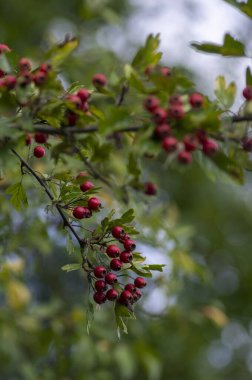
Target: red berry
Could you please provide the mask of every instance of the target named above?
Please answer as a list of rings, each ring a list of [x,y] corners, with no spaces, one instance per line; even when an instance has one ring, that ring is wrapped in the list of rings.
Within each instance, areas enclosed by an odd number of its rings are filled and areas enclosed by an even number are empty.
[[[73,209],[73,216],[78,219],[89,218],[93,215],[92,214],[89,208],[85,207],[78,206]]]
[[[106,298],[111,301],[113,301],[117,299],[118,297],[118,292],[114,289],[109,289],[106,294]]]
[[[168,67],[161,67],[160,70],[161,75],[166,76],[170,76],[171,74],[171,69]]]
[[[114,285],[113,284],[118,282],[117,277],[115,274],[111,273],[107,273],[105,277],[105,282],[110,285]]]
[[[167,137],[163,140],[162,145],[163,149],[167,152],[169,153],[175,151],[177,148],[178,142],[176,138],[172,137]]]
[[[88,181],[84,182],[84,183],[80,185],[80,188],[82,192],[85,192],[93,188],[94,186],[94,184],[92,182]]]
[[[133,301],[136,302],[141,298],[142,294],[140,290],[139,289],[135,289],[137,290],[133,293]]]
[[[75,113],[71,111],[67,111],[66,115],[67,117],[67,121],[69,126],[73,126],[76,125],[78,119],[78,115]]]
[[[252,100],[252,86],[249,86],[249,85],[245,87],[243,91],[243,95],[246,100]]]
[[[0,78],[3,78],[4,77],[6,73],[1,69],[0,70]]]
[[[172,95],[174,96],[170,97],[169,102],[170,105],[178,105],[182,106],[183,104],[183,103],[180,96],[178,95]]]
[[[86,89],[80,89],[76,94],[80,99],[82,103],[85,103],[88,99],[90,96],[90,92]]]
[[[110,268],[115,271],[119,271],[120,270],[122,266],[122,262],[118,259],[112,259],[110,263]]]
[[[78,96],[70,94],[66,96],[67,101],[68,101],[75,106],[76,106],[77,109],[80,109],[82,105],[82,101],[81,100]]]
[[[135,293],[137,289],[136,288],[134,284],[130,283],[128,284],[126,284],[124,288],[126,290],[132,293]]]
[[[149,96],[145,99],[144,104],[144,108],[149,111],[152,112],[157,108],[159,107],[159,99],[154,96]]]
[[[21,58],[18,65],[20,71],[30,71],[31,69],[31,63],[29,59],[25,58]]]
[[[201,144],[205,143],[208,139],[207,133],[205,131],[201,130],[197,130],[196,135],[197,138]]]
[[[131,239],[129,238],[131,237],[127,234],[125,234],[121,236],[119,240],[120,242],[120,243],[124,244],[125,240]]]
[[[93,210],[97,210],[101,207],[101,203],[100,200],[94,197],[90,198],[88,201],[88,205],[89,209]]]
[[[4,86],[10,90],[15,88],[17,81],[16,77],[12,75],[8,75],[6,76],[5,76],[3,80]]]
[[[121,253],[120,256],[120,260],[124,263],[129,263],[133,260],[133,256],[131,252],[125,251]]]
[[[124,231],[122,227],[118,226],[114,226],[116,227],[113,227],[111,233],[112,231],[112,236],[117,239],[119,239],[124,235]]]
[[[122,302],[124,304],[131,303],[133,301],[133,297],[132,293],[126,290],[122,291],[122,292],[120,296],[120,302]]]
[[[248,152],[252,151],[252,139],[247,138],[243,140],[242,144],[243,150],[248,151]]]
[[[177,103],[177,104],[172,104],[168,110],[168,116],[172,119],[180,120],[181,119],[184,117],[185,113],[183,105]]]
[[[30,145],[32,142],[32,135],[31,134],[27,134],[25,137],[25,143],[26,145]]]
[[[9,45],[4,44],[0,44],[0,54],[5,53],[10,53],[11,51],[11,49],[7,46]]]
[[[178,161],[183,164],[190,164],[192,161],[192,157],[190,152],[186,151],[181,151],[180,153],[179,151],[178,157]]]
[[[164,123],[162,124],[160,124],[155,127],[154,134],[158,139],[162,139],[170,135],[171,131],[171,127],[168,124]]]
[[[126,251],[133,251],[136,247],[136,245],[134,241],[130,239],[126,239],[128,240],[125,240],[123,244],[124,244],[124,247]]]
[[[79,179],[83,177],[88,177],[88,174],[85,172],[80,172],[76,177],[76,179]]]
[[[135,286],[138,288],[142,288],[146,286],[146,284],[147,284],[145,279],[141,277],[137,277],[134,281]]]
[[[42,63],[39,68],[39,71],[44,72],[46,75],[52,68],[52,66],[48,63]]]
[[[106,86],[107,82],[107,79],[105,75],[98,73],[94,75],[92,79],[92,82],[95,87],[102,87]]]
[[[105,291],[107,287],[105,281],[103,280],[97,280],[94,285],[96,290],[99,292]]]
[[[41,146],[36,146],[34,149],[34,156],[37,158],[41,158],[45,156],[46,152],[45,148]]]
[[[202,94],[198,93],[194,93],[192,94],[191,94],[189,98],[189,102],[193,108],[201,108],[203,104],[204,100],[204,98]]]
[[[33,82],[38,86],[40,86],[44,84],[46,80],[47,74],[44,72],[39,70],[35,72],[33,76]]]
[[[48,135],[44,133],[40,132],[36,132],[34,136],[35,141],[38,143],[46,143],[48,139]]]
[[[105,277],[105,276],[107,272],[105,267],[103,266],[98,266],[94,268],[94,274],[96,278],[101,278]]]
[[[94,301],[98,304],[101,304],[105,302],[106,300],[106,294],[102,292],[98,292],[94,293],[93,297]]]
[[[218,151],[219,147],[217,142],[211,139],[207,139],[204,143],[203,141],[203,151],[206,155],[211,156],[215,154]]]
[[[164,123],[165,122],[167,117],[167,113],[166,110],[160,107],[157,107],[153,112],[153,118],[155,123],[160,124]]]
[[[196,149],[198,145],[198,141],[196,137],[192,135],[186,135],[183,140],[183,143],[186,151],[190,152],[196,150]]]
[[[147,195],[156,195],[157,191],[157,189],[154,183],[150,182],[148,182],[144,184],[144,193]]]
[[[111,245],[107,247],[106,252],[110,258],[115,258],[119,256],[121,252],[120,248],[115,245]]]

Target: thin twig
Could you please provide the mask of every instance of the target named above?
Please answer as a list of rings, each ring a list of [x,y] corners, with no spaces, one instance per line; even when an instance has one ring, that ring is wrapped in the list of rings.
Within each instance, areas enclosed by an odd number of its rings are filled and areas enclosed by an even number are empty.
[[[127,93],[129,89],[129,88],[128,84],[124,84],[122,87],[122,89],[116,101],[116,106],[120,106],[123,102],[125,98],[125,96]]]

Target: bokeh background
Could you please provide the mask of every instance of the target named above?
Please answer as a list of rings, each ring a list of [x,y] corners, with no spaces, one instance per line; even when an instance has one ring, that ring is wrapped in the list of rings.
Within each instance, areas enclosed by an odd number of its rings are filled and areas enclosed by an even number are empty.
[[[158,162],[150,164],[152,175],[161,190],[158,198],[153,202],[137,204],[138,222],[142,229],[139,243],[151,262],[167,263],[164,274],[157,275],[146,291],[144,299],[136,311],[138,319],[129,323],[129,334],[118,340],[110,308],[104,307],[96,314],[89,336],[86,331],[88,294],[86,281],[80,272],[64,273],[59,268],[70,260],[66,252],[66,239],[53,216],[47,215],[44,210],[45,198],[38,198],[38,189],[30,190],[29,196],[32,200],[29,210],[21,213],[13,212],[4,195],[4,190],[12,176],[12,164],[1,157],[1,172],[9,173],[0,184],[0,261],[0,378],[6,380],[112,380],[116,379],[179,380],[250,380],[252,375],[252,241],[251,175],[247,174],[247,186],[239,187],[218,172],[196,163],[186,171],[168,173]],[[66,62],[61,75],[66,84],[77,80],[88,84],[93,73],[99,71],[109,76],[130,58],[149,33],[161,33],[164,64],[180,66],[187,69],[200,90],[213,98],[215,77],[223,73],[228,80],[235,80],[238,86],[237,107],[241,102],[240,91],[245,83],[245,67],[250,64],[249,59],[232,59],[200,54],[190,48],[190,42],[205,40],[220,43],[225,32],[230,31],[249,44],[251,22],[221,0],[202,1],[198,0],[74,0],[70,1],[50,0],[39,3],[29,0],[0,2],[0,41],[11,46],[15,56],[30,56],[39,61],[52,44],[63,40],[66,34],[80,36],[80,47],[71,59]]]

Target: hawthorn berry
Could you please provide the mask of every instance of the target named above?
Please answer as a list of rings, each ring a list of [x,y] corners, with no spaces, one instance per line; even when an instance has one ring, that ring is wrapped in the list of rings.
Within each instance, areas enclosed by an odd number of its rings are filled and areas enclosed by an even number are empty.
[[[243,150],[248,151],[248,152],[252,151],[252,138],[246,138],[248,139],[244,139],[242,143],[242,146]]]
[[[183,140],[184,147],[186,151],[190,152],[196,150],[198,145],[198,141],[196,137],[192,135],[186,135]]]
[[[110,285],[114,285],[113,284],[118,282],[117,277],[114,273],[110,273],[110,272],[106,274],[105,277],[105,282]]]
[[[106,268],[103,266],[98,266],[94,268],[94,274],[96,278],[101,278],[105,277],[105,276],[107,272]]]
[[[144,108],[149,111],[152,112],[157,108],[159,107],[159,99],[157,97],[153,96],[148,96],[144,101]]]
[[[250,85],[246,86],[243,90],[243,95],[245,99],[249,101],[250,100],[252,100],[252,86],[248,86]]]
[[[69,126],[73,126],[76,125],[78,119],[78,115],[72,111],[70,111],[68,110],[66,114],[67,120],[67,122]]]
[[[129,238],[131,237],[127,234],[122,235],[119,239],[120,243],[124,244],[125,240],[131,239]]]
[[[123,228],[119,226],[114,226],[116,227],[113,227],[111,232],[113,237],[117,239],[119,239],[123,236],[125,235]]]
[[[78,96],[79,98],[82,102],[83,103],[85,103],[88,99],[90,96],[90,91],[89,91],[86,89],[79,89],[77,93],[76,94],[77,98]]]
[[[110,263],[110,268],[115,271],[119,271],[120,270],[122,266],[122,262],[118,259],[112,259]]]
[[[85,182],[80,185],[80,188],[83,193],[84,192],[85,192],[93,188],[94,186],[94,184],[92,182],[88,181]]]
[[[44,72],[46,75],[52,68],[52,66],[48,63],[42,63],[39,67],[39,71]]]
[[[10,90],[15,88],[17,82],[17,78],[15,76],[11,75],[8,75],[4,77],[3,82],[4,86]]]
[[[196,136],[197,138],[201,144],[205,143],[208,139],[207,133],[203,130],[199,129],[198,131],[197,129]]]
[[[31,63],[29,59],[25,58],[21,58],[19,61],[18,66],[19,70],[22,71],[30,71],[31,69]]]
[[[32,135],[31,134],[27,134],[25,137],[25,144],[28,145],[26,146],[31,145],[32,141]]]
[[[155,137],[159,138],[157,139],[162,139],[170,135],[171,131],[171,128],[168,124],[164,123],[162,124],[160,124],[155,127],[154,132]]]
[[[72,104],[78,109],[80,109],[82,105],[82,102],[80,98],[76,95],[69,94],[66,98],[68,102]]]
[[[161,67],[160,70],[161,75],[166,76],[170,76],[171,74],[171,69],[168,67]]]
[[[133,291],[133,301],[136,302],[141,298],[142,294],[140,290],[138,289],[136,289],[134,293]]]
[[[92,79],[92,82],[95,87],[102,87],[106,86],[107,82],[107,79],[105,75],[103,74],[98,73],[94,75]]]
[[[204,98],[202,94],[198,93],[195,93],[191,94],[189,98],[189,102],[193,109],[194,108],[201,108],[203,104],[204,100]]]
[[[34,156],[37,158],[41,158],[45,156],[46,152],[45,148],[41,146],[36,146],[34,149]]]
[[[169,100],[169,104],[172,106],[173,105],[178,105],[182,106],[183,104],[182,100],[181,99],[180,95],[175,95],[171,96]]]
[[[3,78],[6,74],[1,68],[0,71],[0,78]]]
[[[177,149],[178,143],[177,139],[176,138],[171,136],[172,137],[167,137],[163,140],[162,145],[163,149],[167,152],[169,153],[175,151]]]
[[[190,164],[192,161],[192,157],[190,152],[185,150],[186,151],[183,151],[179,152],[178,157],[178,161],[183,164]]]
[[[165,122],[167,117],[167,113],[165,109],[160,107],[157,107],[153,112],[153,118],[155,123],[160,124],[164,123]]]
[[[88,201],[88,205],[89,209],[93,210],[97,210],[101,207],[101,203],[99,199],[94,197],[90,198]]]
[[[94,301],[98,304],[102,304],[105,303],[106,299],[106,294],[102,292],[95,292],[93,296]]]
[[[0,54],[5,53],[10,53],[11,51],[11,50],[8,45],[4,44],[0,44]]]
[[[133,251],[136,247],[136,245],[134,241],[130,239],[126,239],[128,240],[125,240],[123,244],[126,251]]]
[[[122,292],[120,296],[119,301],[119,302],[125,304],[131,303],[133,300],[133,294],[130,292],[126,290],[125,290],[123,291]]]
[[[169,118],[179,120],[182,119],[184,117],[185,113],[183,105],[177,103],[172,105],[171,105],[168,110],[168,117],[171,117]]]
[[[35,72],[33,76],[33,81],[38,87],[43,85],[45,83],[47,75],[45,72],[39,70]]]
[[[97,280],[94,285],[96,290],[99,292],[102,292],[106,290],[107,288],[106,284],[104,280]]]
[[[132,294],[136,292],[137,289],[136,288],[134,284],[130,283],[129,283],[125,285],[124,289],[131,292]]]
[[[34,136],[35,141],[38,143],[46,143],[48,139],[48,135],[44,133],[40,132],[36,132]]]
[[[211,156],[215,154],[218,151],[219,147],[218,143],[214,140],[210,139],[206,139],[208,140],[204,141],[202,145],[203,151],[206,155]]]
[[[111,245],[107,247],[106,251],[107,255],[111,258],[115,258],[119,256],[121,252],[120,248],[115,245]]]
[[[106,294],[106,298],[110,301],[113,301],[117,299],[118,297],[118,292],[114,289],[109,289]]]
[[[137,277],[134,281],[134,285],[138,288],[142,288],[146,286],[146,284],[147,284],[145,279],[141,277]]]
[[[153,196],[151,195],[156,195],[157,191],[157,189],[154,183],[150,182],[146,182],[144,185],[144,192],[146,195]]]
[[[92,213],[89,208],[85,207],[78,206],[73,209],[73,216],[78,219],[89,218],[92,216]]]
[[[131,252],[125,251],[120,254],[120,258],[121,262],[125,263],[129,263],[133,260],[133,256]]]

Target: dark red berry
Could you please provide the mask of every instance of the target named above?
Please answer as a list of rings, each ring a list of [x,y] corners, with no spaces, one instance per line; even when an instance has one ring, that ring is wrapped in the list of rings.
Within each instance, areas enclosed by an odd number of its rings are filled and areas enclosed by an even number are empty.
[[[78,219],[89,218],[92,216],[92,213],[89,208],[85,207],[78,206],[73,209],[73,216]]]
[[[66,99],[78,109],[80,109],[82,105],[82,101],[81,100],[78,96],[70,94],[68,95],[67,95]]]
[[[126,251],[133,251],[136,247],[136,245],[134,241],[130,239],[126,239],[128,240],[125,240],[123,244],[124,244],[124,247]]]
[[[246,100],[252,100],[252,86],[248,86],[250,85],[246,86],[243,90],[243,95]]]
[[[93,297],[94,301],[98,304],[102,304],[105,303],[106,299],[106,294],[102,292],[98,292],[94,293]]]
[[[180,153],[179,151],[178,157],[178,161],[183,164],[190,164],[192,161],[192,156],[190,152],[186,151],[181,151]]]
[[[202,146],[203,150],[203,151],[206,155],[211,156],[215,154],[218,151],[219,147],[218,143],[214,140],[210,139],[206,139],[208,140],[204,141]]]
[[[133,256],[131,252],[125,251],[120,254],[120,258],[121,262],[125,263],[129,263],[133,260]]]
[[[92,79],[92,82],[95,87],[102,87],[106,86],[107,82],[107,79],[105,75],[103,74],[98,73],[94,75]]]
[[[0,78],[3,78],[4,77],[6,73],[1,69],[0,70]]]
[[[44,133],[40,132],[36,132],[34,136],[35,141],[38,143],[46,143],[48,139],[48,135]]]
[[[94,197],[90,198],[88,201],[88,205],[89,209],[93,210],[97,210],[101,207],[101,203],[100,200]]]
[[[131,237],[127,234],[125,234],[121,236],[119,240],[120,242],[120,243],[124,244],[125,240],[131,239],[129,238]]]
[[[126,284],[124,288],[126,290],[132,293],[132,294],[136,292],[137,289],[136,288],[134,284],[130,283],[128,284]]]
[[[67,122],[69,126],[73,126],[76,125],[78,119],[78,115],[75,113],[71,111],[67,111],[66,115],[67,119]]]
[[[34,156],[37,158],[41,158],[45,156],[46,152],[45,148],[41,146],[36,146],[34,149]]]
[[[122,266],[122,262],[118,259],[112,259],[110,263],[110,268],[115,271],[119,271],[120,270]]]
[[[157,189],[154,183],[150,182],[148,182],[144,184],[144,193],[147,195],[151,195],[149,196],[156,195],[157,191]]]
[[[48,63],[42,63],[39,68],[40,73],[41,72],[44,72],[46,75],[51,69],[52,71],[52,66]]]
[[[120,248],[115,245],[111,245],[107,247],[106,252],[110,258],[115,258],[119,256],[121,252]]]
[[[120,301],[125,304],[130,303],[133,301],[133,297],[132,293],[126,290],[122,291],[122,292],[120,296]]]
[[[32,135],[31,134],[27,134],[25,137],[25,143],[26,145],[30,145],[32,142]]]
[[[192,108],[201,108],[203,104],[204,100],[204,98],[202,94],[198,93],[194,93],[190,95],[189,100],[190,105],[191,103]]]
[[[80,89],[76,94],[80,99],[83,102],[81,103],[85,103],[88,99],[90,96],[90,92],[86,89]]]
[[[195,136],[191,135],[186,135],[183,140],[183,143],[186,151],[190,152],[196,150],[198,145],[198,140]]]
[[[141,277],[137,277],[134,281],[135,286],[138,288],[142,288],[146,286],[146,284],[147,284],[145,279]]]
[[[8,76],[5,76],[3,80],[4,86],[10,90],[15,88],[17,82],[17,78],[15,76],[11,75],[6,75]]]
[[[159,138],[157,139],[162,139],[170,135],[171,131],[171,128],[168,124],[164,123],[162,124],[160,124],[155,127],[154,132],[155,137]]]
[[[94,285],[96,290],[99,292],[101,292],[105,291],[107,287],[105,281],[103,280],[97,280]]]
[[[29,59],[25,58],[21,58],[18,65],[20,71],[30,71],[31,69],[31,63]]]
[[[106,294],[106,298],[111,301],[113,301],[117,299],[118,297],[118,292],[114,289],[109,289]]]
[[[105,267],[103,266],[98,266],[94,268],[94,274],[96,278],[101,278],[105,277],[105,276],[107,272]]]
[[[163,140],[162,145],[163,149],[167,152],[169,152],[167,153],[173,152],[177,149],[178,143],[177,139],[173,137],[167,137]]]
[[[94,184],[92,182],[88,181],[84,182],[84,183],[80,185],[80,188],[82,192],[85,192],[93,188],[94,186]]]
[[[112,231],[112,236],[117,239],[119,239],[124,235],[124,231],[122,227],[118,226],[114,226],[116,227],[113,227],[111,233]]]
[[[168,110],[168,117],[171,117],[169,118],[179,120],[182,119],[184,117],[185,113],[183,105],[179,104],[174,104],[170,106]]]
[[[160,124],[164,123],[165,122],[167,118],[167,114],[166,110],[160,107],[157,107],[153,112],[153,118],[155,123]]]
[[[243,140],[242,144],[243,150],[248,151],[248,152],[252,151],[252,138],[247,138]]]
[[[10,53],[11,51],[11,50],[8,45],[4,44],[0,44],[0,54],[5,53]]]
[[[139,289],[135,289],[137,290],[133,293],[133,301],[136,302],[141,298],[142,294],[140,290]]]
[[[183,104],[183,103],[180,96],[178,95],[175,95],[171,96],[169,100],[169,104],[172,106],[174,105],[178,105],[182,106]]]
[[[161,67],[160,70],[161,75],[166,76],[170,76],[171,74],[171,69],[168,67]]]
[[[157,108],[159,107],[159,99],[154,96],[149,96],[145,99],[144,104],[144,108],[149,111],[152,112]]]
[[[202,145],[204,143],[208,140],[208,136],[206,132],[202,130],[197,130],[196,132],[196,136],[199,141]]]
[[[33,76],[33,82],[38,86],[40,86],[44,84],[46,80],[47,76],[48,75],[44,72],[39,70],[35,72]]]
[[[107,273],[105,277],[105,282],[110,285],[114,285],[113,284],[118,282],[117,277],[114,273]]]

